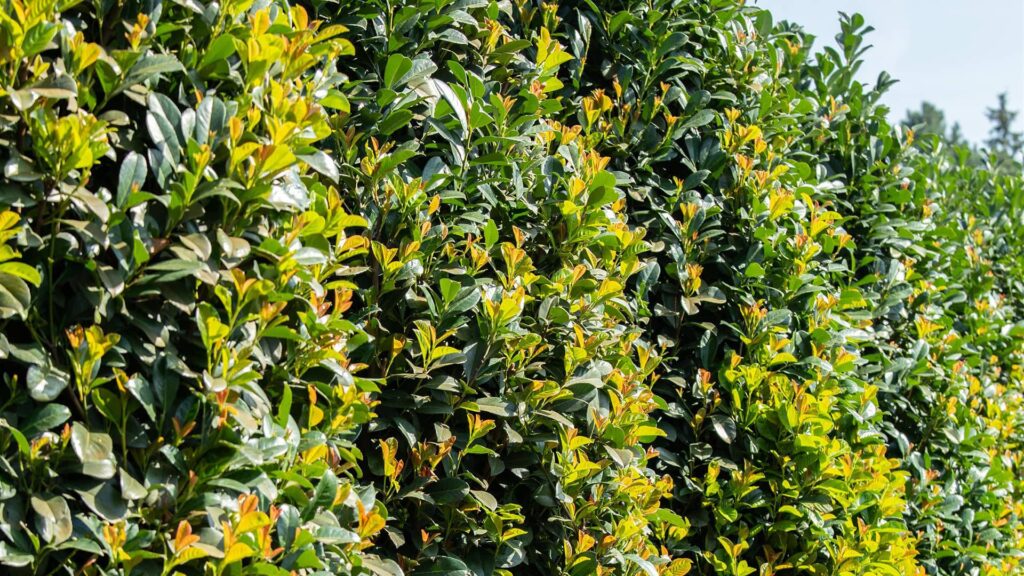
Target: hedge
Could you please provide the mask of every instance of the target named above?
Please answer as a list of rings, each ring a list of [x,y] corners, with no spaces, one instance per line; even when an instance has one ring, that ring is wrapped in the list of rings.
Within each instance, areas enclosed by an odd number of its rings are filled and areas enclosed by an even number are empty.
[[[868,28],[859,15],[844,16],[836,43],[817,51],[803,30],[741,0],[385,1],[5,0],[0,5],[0,245],[0,562],[10,574],[263,575],[790,575],[1020,574],[1024,569],[1024,184],[1019,167],[987,162],[893,122],[879,100],[893,80],[858,81]]]

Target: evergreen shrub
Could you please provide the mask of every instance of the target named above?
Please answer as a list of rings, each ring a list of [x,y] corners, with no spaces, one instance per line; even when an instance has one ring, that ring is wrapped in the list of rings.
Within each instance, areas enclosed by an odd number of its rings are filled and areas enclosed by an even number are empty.
[[[857,79],[868,28],[860,16],[844,16],[837,42],[815,51],[810,35],[741,0],[412,0],[312,0],[1,0],[0,13],[0,372],[0,563],[9,574],[191,575],[810,575],[1019,574],[1024,568],[1024,236],[1024,187],[1019,169],[988,164],[890,121],[879,99],[893,81],[884,75],[870,85]]]

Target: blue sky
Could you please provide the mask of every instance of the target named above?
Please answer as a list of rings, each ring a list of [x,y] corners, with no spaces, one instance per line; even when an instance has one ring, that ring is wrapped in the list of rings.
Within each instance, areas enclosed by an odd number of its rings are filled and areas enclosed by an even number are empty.
[[[891,107],[893,117],[902,121],[908,108],[917,109],[924,99],[944,110],[948,126],[958,121],[965,136],[976,144],[987,138],[989,125],[984,110],[994,105],[998,92],[1008,92],[1010,109],[1024,110],[1024,0],[757,0],[756,4],[771,10],[776,20],[785,19],[799,23],[816,36],[815,47],[832,44],[838,29],[838,11],[860,12],[875,29],[867,38],[874,47],[866,55],[860,78],[872,83],[882,69],[901,81],[891,88],[883,102]],[[1017,117],[1016,130],[1024,130],[1023,112]]]

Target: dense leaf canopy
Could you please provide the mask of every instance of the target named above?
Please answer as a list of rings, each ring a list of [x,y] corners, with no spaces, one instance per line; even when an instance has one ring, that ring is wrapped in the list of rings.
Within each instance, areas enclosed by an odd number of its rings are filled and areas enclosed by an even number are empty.
[[[13,574],[493,576],[497,575],[1009,575],[1024,572],[1024,182],[1012,151],[989,161],[893,122],[879,100],[892,79],[858,80],[868,27],[860,16],[843,16],[837,39],[818,50],[804,31],[740,0],[478,0],[295,2],[284,0],[0,0],[0,426],[0,570]]]

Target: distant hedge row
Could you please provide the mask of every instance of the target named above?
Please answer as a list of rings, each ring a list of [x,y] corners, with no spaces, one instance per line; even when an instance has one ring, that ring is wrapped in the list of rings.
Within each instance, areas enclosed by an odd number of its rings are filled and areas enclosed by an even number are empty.
[[[814,52],[807,34],[740,0],[384,1],[2,0],[0,9],[0,346],[0,563],[9,574],[170,575],[623,575],[1006,575],[1024,572],[1024,184],[1018,170],[988,168],[890,121],[878,100],[891,81],[885,74],[871,87],[856,80],[866,28],[861,16],[843,17],[837,44]]]

